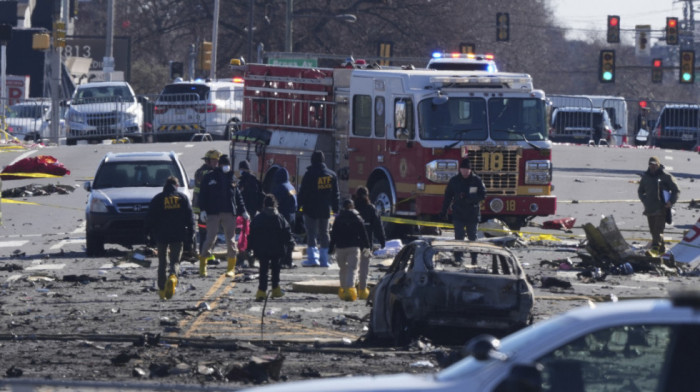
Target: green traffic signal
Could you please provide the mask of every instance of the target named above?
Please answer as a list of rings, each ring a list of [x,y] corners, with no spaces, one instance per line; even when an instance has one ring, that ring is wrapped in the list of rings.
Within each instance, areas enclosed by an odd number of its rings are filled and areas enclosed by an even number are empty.
[[[612,80],[612,76],[613,76],[611,72],[607,71],[605,72],[604,72],[602,76],[604,80],[608,81]]]
[[[683,73],[682,76],[683,80],[687,82],[691,81],[692,77],[690,73]]]

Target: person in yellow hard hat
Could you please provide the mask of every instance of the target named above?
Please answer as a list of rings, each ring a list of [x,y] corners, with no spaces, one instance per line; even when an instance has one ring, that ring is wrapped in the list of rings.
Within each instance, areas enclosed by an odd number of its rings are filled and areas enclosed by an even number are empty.
[[[204,162],[196,171],[194,176],[195,182],[193,193],[193,198],[192,203],[194,214],[196,214],[198,219],[198,236],[199,254],[202,255],[204,253],[202,247],[207,236],[206,228],[206,224],[201,220],[199,204],[200,185],[204,176],[218,166],[218,161],[222,153],[215,149],[213,149],[206,152],[203,158]],[[214,259],[213,254],[209,258],[204,260],[200,259],[200,275],[206,275],[206,265],[209,259]]]

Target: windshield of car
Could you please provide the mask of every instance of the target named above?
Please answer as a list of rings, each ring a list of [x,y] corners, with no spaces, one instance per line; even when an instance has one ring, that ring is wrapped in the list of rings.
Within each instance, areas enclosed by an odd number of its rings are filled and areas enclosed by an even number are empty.
[[[435,104],[432,98],[421,101],[418,106],[419,126],[420,137],[424,140],[485,140],[487,136],[486,100],[479,98],[456,97],[450,98],[447,102],[440,104]]]
[[[9,108],[7,115],[10,118],[25,118],[40,119],[44,113],[48,112],[48,107],[40,105],[14,105]]]
[[[128,87],[123,85],[118,85],[114,86],[108,86],[90,87],[78,88],[72,101],[73,104],[88,103],[111,102],[119,102],[134,101],[134,97]]]
[[[107,162],[101,166],[96,175],[93,185],[93,189],[115,188],[122,187],[162,187],[169,176],[173,175],[178,178],[180,184],[184,184],[184,180],[181,176],[176,164],[170,161],[129,161],[125,162]]]
[[[547,136],[545,103],[543,100],[535,98],[491,98],[488,102],[488,109],[489,123],[491,134],[491,138],[495,140],[521,140],[534,141],[545,140]]]
[[[161,93],[159,100],[167,101],[200,100],[206,100],[211,89],[206,85],[198,84],[178,83],[165,86],[165,87]]]

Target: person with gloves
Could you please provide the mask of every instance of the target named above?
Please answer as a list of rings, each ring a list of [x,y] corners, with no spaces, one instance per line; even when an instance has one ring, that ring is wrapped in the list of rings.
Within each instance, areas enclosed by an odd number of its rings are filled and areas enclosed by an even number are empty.
[[[459,172],[449,180],[445,190],[442,211],[442,216],[446,221],[448,218],[448,208],[452,208],[452,221],[454,228],[455,239],[462,240],[465,238],[465,230],[467,236],[470,241],[476,240],[478,224],[480,220],[480,204],[486,197],[486,189],[482,179],[472,171],[469,158],[465,157],[460,163]],[[462,258],[462,252],[455,252],[455,261],[461,262]],[[472,265],[476,264],[477,253],[471,253]]]
[[[336,258],[339,268],[340,287],[338,294],[341,299],[347,301],[356,301],[358,294],[355,285],[356,276],[361,253],[364,252],[366,257],[370,258],[370,245],[364,225],[364,223],[358,211],[354,209],[354,202],[350,199],[343,201],[343,210],[335,217],[330,236],[329,254],[337,253]]]
[[[322,266],[329,267],[329,222],[331,211],[338,214],[339,204],[339,191],[336,173],[331,170],[326,166],[323,152],[318,150],[311,154],[311,164],[303,176],[298,196],[299,205],[302,211],[307,238],[307,259],[302,262],[302,266],[307,267]]]
[[[203,248],[203,252],[200,256],[200,266],[199,271],[201,276],[207,276],[207,260],[212,254],[219,228],[223,227],[226,242],[227,254],[227,269],[226,276],[234,277],[237,258],[237,245],[235,241],[236,217],[241,216],[246,220],[251,220],[237,185],[237,181],[232,170],[228,155],[222,155],[219,159],[217,168],[208,173],[204,176],[200,185],[199,203],[200,213],[200,220],[207,224],[207,236]]]
[[[378,214],[375,206],[370,202],[368,189],[361,185],[356,191],[354,198],[355,207],[363,220],[371,250],[375,235],[382,249],[385,247],[386,240],[383,226]],[[370,252],[363,252],[360,259],[359,269],[358,290],[358,299],[367,299],[369,296],[369,290],[367,284],[369,272],[370,256]]]
[[[221,155],[221,152],[215,149],[213,149],[206,152],[203,158],[204,162],[195,172],[194,179],[194,185],[192,203],[194,214],[196,214],[198,219],[198,254],[200,255],[204,253],[202,247],[206,239],[207,232],[206,229],[206,224],[199,219],[200,212],[199,205],[200,184],[204,176],[218,166],[218,161]],[[212,257],[209,259],[213,259],[213,255]]]
[[[285,295],[280,286],[280,277],[281,263],[289,248],[295,246],[292,237],[291,228],[286,220],[277,210],[277,201],[273,195],[269,194],[263,198],[263,209],[253,219],[250,225],[249,247],[253,252],[254,256],[259,260],[259,280],[258,289],[255,296],[256,302],[265,300],[268,283],[268,273],[271,269],[272,298],[279,298]]]
[[[150,202],[146,222],[146,232],[156,244],[159,262],[157,276],[158,294],[161,299],[170,299],[174,295],[178,281],[181,258],[184,244],[191,241],[194,234],[194,216],[187,196],[178,191],[179,181],[175,176],[169,176],[163,187],[163,191],[155,196]],[[166,282],[166,268],[168,273],[168,277]]]

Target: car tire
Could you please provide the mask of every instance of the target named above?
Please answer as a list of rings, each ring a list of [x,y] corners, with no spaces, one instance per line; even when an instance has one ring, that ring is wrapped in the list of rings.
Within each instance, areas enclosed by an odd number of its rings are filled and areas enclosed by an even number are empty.
[[[86,253],[88,257],[95,257],[104,254],[105,249],[104,248],[104,241],[99,235],[92,233],[88,232],[86,235]]]
[[[391,324],[392,336],[395,347],[404,346],[410,343],[411,336],[407,320],[405,314],[398,303],[394,308],[392,315]]]
[[[382,179],[373,185],[370,191],[370,199],[376,208],[379,215],[382,216],[391,216],[391,212],[393,208],[391,195],[391,191],[388,180]],[[400,225],[386,222],[382,222],[387,239],[400,238],[402,233]]]

